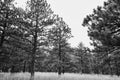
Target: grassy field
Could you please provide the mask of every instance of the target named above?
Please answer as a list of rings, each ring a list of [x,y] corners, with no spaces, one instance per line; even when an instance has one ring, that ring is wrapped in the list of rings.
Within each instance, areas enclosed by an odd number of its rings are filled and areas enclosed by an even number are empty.
[[[80,74],[66,73],[63,75],[63,73],[60,77],[57,73],[44,73],[36,72],[35,75],[35,80],[120,80],[120,77],[107,75],[100,75],[90,74],[92,75],[86,74]],[[28,73],[11,73],[13,74],[9,73],[0,73],[0,80],[30,80],[30,74]]]

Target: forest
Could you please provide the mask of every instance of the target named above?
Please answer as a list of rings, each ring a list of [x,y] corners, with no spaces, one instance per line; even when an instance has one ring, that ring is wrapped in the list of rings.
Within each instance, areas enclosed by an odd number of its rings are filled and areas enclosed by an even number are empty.
[[[14,0],[0,0],[0,72],[9,72],[13,73],[20,72],[29,72],[33,77],[35,72],[56,72],[60,75],[65,73],[98,74],[102,74],[115,75],[119,76],[120,74],[120,19],[120,0],[109,0],[105,2],[104,1],[104,6],[99,6],[95,9],[93,9],[93,13],[86,16],[83,21],[82,27],[87,27],[88,29],[88,35],[91,40],[91,45],[94,46],[94,49],[90,49],[89,47],[85,47],[83,43],[81,41],[78,45],[78,47],[72,47],[68,41],[70,38],[74,37],[72,34],[71,29],[67,23],[59,15],[54,13],[50,7],[50,3],[49,5],[46,0],[29,0],[27,1],[25,10],[19,7],[15,7]]]

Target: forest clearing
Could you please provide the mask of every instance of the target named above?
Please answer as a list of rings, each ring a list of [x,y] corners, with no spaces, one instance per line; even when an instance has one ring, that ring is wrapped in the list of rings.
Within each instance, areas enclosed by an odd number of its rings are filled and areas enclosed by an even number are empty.
[[[49,2],[56,2],[60,4],[59,9],[53,10],[58,6],[51,7],[56,3],[52,3],[46,2],[50,0],[26,0],[26,2],[21,2],[24,0],[0,0],[0,80],[120,80],[120,22],[120,0],[102,0],[103,6],[95,5],[90,11],[93,9],[93,12],[91,13],[84,11],[95,4],[91,4],[99,0],[94,1],[90,3],[86,0],[86,2],[78,2],[84,0],[69,0],[69,2],[66,0],[62,1],[63,0],[52,0]],[[58,10],[63,13],[68,15],[63,16],[55,11]],[[78,17],[84,12],[86,12],[81,19]],[[67,19],[64,17],[69,17],[68,20],[74,20],[67,23]],[[17,6],[19,1],[22,6]],[[88,40],[88,45],[83,44]],[[82,7],[85,10],[79,11]],[[71,42],[69,40],[74,39],[72,38],[76,39]],[[62,11],[63,8],[69,8],[67,9]],[[70,14],[74,14],[72,18]],[[73,21],[73,25],[69,24]],[[82,4],[81,3],[85,6],[78,6]],[[87,39],[84,39],[86,34]],[[71,45],[76,43],[76,46]],[[76,25],[76,21],[79,23]],[[77,34],[75,33],[79,30]],[[85,29],[85,32],[82,30]],[[61,1],[61,5],[60,2],[57,1]],[[64,7],[62,6],[64,3]],[[75,38],[79,38],[78,40]]]

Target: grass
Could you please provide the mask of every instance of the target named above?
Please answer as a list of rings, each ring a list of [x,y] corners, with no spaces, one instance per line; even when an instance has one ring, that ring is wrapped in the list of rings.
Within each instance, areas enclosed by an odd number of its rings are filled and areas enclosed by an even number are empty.
[[[59,75],[56,73],[46,73],[42,72],[44,73],[40,72],[36,72],[35,75],[35,79],[33,80],[120,80],[120,77],[107,75],[102,75],[88,74],[82,74],[68,73],[63,74],[65,75],[61,74],[63,75]],[[0,80],[30,80],[30,73],[11,73],[13,74],[9,73],[0,73]]]

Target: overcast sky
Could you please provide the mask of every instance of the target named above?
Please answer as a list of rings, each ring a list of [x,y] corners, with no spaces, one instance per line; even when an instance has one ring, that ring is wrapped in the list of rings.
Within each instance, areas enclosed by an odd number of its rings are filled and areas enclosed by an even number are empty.
[[[97,8],[98,4],[99,6],[103,6],[103,2],[108,0],[47,0],[47,1],[51,6],[51,7],[55,14],[57,14],[61,17],[62,17],[64,21],[68,24],[72,31],[72,35],[75,36],[68,41],[70,42],[72,47],[74,47],[79,46],[77,45],[81,42],[83,42],[84,45],[90,47],[90,43],[89,45],[90,40],[88,36],[87,35],[87,29],[84,27],[82,25],[83,19],[87,16],[85,15],[91,14],[94,8]],[[26,0],[16,0],[19,5],[20,6],[24,7]]]

